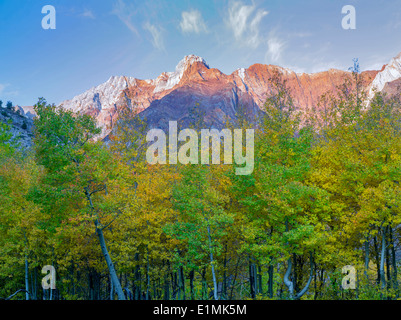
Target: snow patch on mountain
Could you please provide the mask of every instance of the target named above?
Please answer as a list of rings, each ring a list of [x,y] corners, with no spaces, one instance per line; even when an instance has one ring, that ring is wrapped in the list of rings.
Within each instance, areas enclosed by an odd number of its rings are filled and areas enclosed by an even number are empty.
[[[291,69],[279,66],[276,66],[277,68],[282,74],[287,75],[294,74],[296,73],[292,70]]]
[[[246,69],[244,68],[240,68],[236,70],[237,75],[238,75],[241,80],[243,85],[244,85],[246,91],[248,91],[248,87],[247,83],[245,79],[246,73]]]
[[[245,79],[245,69],[243,68],[241,68],[237,70],[238,74],[238,75],[244,83]]]
[[[401,78],[401,52],[399,55],[393,58],[390,62],[384,69],[384,70],[378,73],[373,81],[372,81],[368,96],[369,100],[374,96],[375,91],[378,92],[382,91],[386,84]]]
[[[155,81],[156,86],[153,92],[156,93],[171,89],[175,86],[179,84],[185,72],[189,66],[196,62],[200,62],[204,64],[208,69],[209,67],[205,60],[199,56],[193,55],[189,55],[184,57],[178,64],[174,72],[166,72],[159,76]]]
[[[122,91],[131,86],[136,85],[136,79],[131,77],[119,76],[112,76],[109,80],[102,84],[98,86],[94,87],[83,93],[74,97],[73,99],[65,101],[62,104],[64,108],[73,110],[75,112],[86,110],[89,108],[95,108],[100,111],[104,109],[114,108],[117,103],[121,97]]]

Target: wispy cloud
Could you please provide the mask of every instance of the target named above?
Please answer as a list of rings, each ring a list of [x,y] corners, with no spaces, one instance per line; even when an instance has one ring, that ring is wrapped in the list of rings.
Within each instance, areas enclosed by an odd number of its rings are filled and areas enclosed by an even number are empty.
[[[228,10],[228,17],[227,24],[229,28],[233,31],[235,39],[241,43],[250,46],[254,48],[258,47],[262,40],[260,36],[259,30],[259,26],[261,21],[269,12],[263,9],[257,9],[255,5],[245,5],[241,2],[232,2]]]
[[[15,90],[11,91],[8,89],[6,88],[10,87],[10,84],[6,83],[7,84],[1,84],[0,82],[0,95],[13,96],[18,96],[19,94],[18,90]]]
[[[345,70],[345,69],[341,64],[339,61],[333,60],[331,61],[315,62],[312,67],[310,71],[310,73],[315,73],[327,71],[331,69]]]
[[[83,13],[80,14],[81,17],[83,17],[91,19],[95,19],[95,16],[91,10],[87,9],[85,9]]]
[[[132,17],[135,13],[135,9],[131,6],[127,6],[123,0],[118,0],[114,5],[112,13],[116,15],[126,26],[131,32],[138,36],[139,36],[137,29],[132,22]]]
[[[282,54],[285,46],[285,42],[274,35],[271,35],[268,40],[267,42],[267,46],[266,59],[268,63],[277,63],[281,62],[282,58]]]
[[[391,58],[391,54],[389,55],[382,55],[374,54],[369,57],[363,61],[361,63],[361,69],[362,71],[369,70],[381,70],[384,65],[388,64]]]
[[[207,28],[205,23],[201,14],[198,10],[193,10],[189,11],[186,11],[182,12],[182,19],[180,23],[180,27],[182,32],[185,33],[196,33],[198,34],[202,32],[207,32]]]
[[[148,22],[143,25],[144,29],[150,32],[152,36],[152,43],[154,47],[160,50],[164,50],[165,49],[164,45],[164,41],[162,33],[163,33],[163,30],[159,27]]]

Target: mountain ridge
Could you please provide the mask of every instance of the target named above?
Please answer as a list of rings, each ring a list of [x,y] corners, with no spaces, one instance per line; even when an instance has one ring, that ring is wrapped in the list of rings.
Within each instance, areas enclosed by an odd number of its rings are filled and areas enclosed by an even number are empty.
[[[206,115],[208,126],[219,128],[223,126],[226,118],[235,119],[235,114],[241,105],[245,105],[246,112],[254,119],[258,117],[261,107],[267,98],[270,87],[270,79],[274,72],[280,72],[287,83],[294,98],[295,105],[301,109],[316,106],[321,95],[327,92],[335,92],[336,88],[347,78],[351,79],[352,72],[335,69],[314,73],[297,73],[290,69],[278,66],[257,63],[245,68],[239,68],[230,74],[225,74],[216,68],[211,68],[203,58],[195,55],[188,55],[183,58],[172,72],[163,72],[155,79],[148,79],[144,80],[125,76],[112,76],[105,82],[88,90],[83,93],[61,103],[62,107],[75,111],[80,111],[93,115],[103,129],[102,136],[107,136],[117,119],[118,107],[125,103],[132,107],[136,106],[138,112],[147,119],[151,127],[166,128],[168,121],[174,120],[189,124],[188,120],[190,109],[197,105],[201,106]],[[361,72],[363,87],[371,93],[374,88],[380,91],[384,89],[387,83],[401,79],[401,53],[380,70],[370,70]]]

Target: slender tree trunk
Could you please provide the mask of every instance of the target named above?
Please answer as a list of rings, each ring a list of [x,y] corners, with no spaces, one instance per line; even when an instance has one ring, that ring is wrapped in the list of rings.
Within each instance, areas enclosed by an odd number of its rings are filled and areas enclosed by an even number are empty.
[[[139,263],[139,254],[138,251],[135,255],[136,266],[135,267],[135,293],[134,291],[135,300],[141,300],[141,275]]]
[[[360,271],[356,270],[356,300],[358,300],[359,294],[359,272]]]
[[[121,285],[119,281],[112,261],[107,249],[105,240],[102,228],[99,226],[99,222],[97,218],[94,221],[95,226],[97,235],[98,237],[102,252],[108,266],[110,276],[112,280],[119,300],[124,300],[126,299],[123,292]],[[91,210],[94,211],[94,208],[91,197],[88,190],[86,189],[85,188],[85,193],[89,203]]]
[[[194,270],[192,269],[189,274],[190,282],[190,288],[191,300],[195,300],[194,283]]]
[[[365,274],[367,280],[368,278],[369,261],[369,242],[368,237],[366,237],[365,244]]]
[[[314,300],[317,300],[318,293],[317,286],[317,276],[318,272],[319,271],[315,270],[314,279],[314,291],[315,289],[314,296]]]
[[[385,258],[386,236],[386,232],[384,226],[382,229],[382,244],[381,255],[380,268],[380,272],[381,288],[384,289],[386,285],[385,275],[384,268]]]
[[[298,267],[297,258],[296,254],[293,254],[293,277],[292,279],[294,288],[294,292],[295,292],[299,291],[298,284],[298,275],[297,271]]]
[[[393,231],[391,226],[389,229],[389,233],[390,237],[392,262],[393,274],[393,279],[394,289],[395,289],[397,293],[397,298],[398,296],[398,288],[397,271],[396,258],[395,249],[395,245],[393,239]]]
[[[28,259],[29,258],[25,257],[25,284],[26,296],[26,300],[28,300],[30,299],[29,294],[29,268]]]
[[[307,283],[303,289],[297,294],[295,298],[298,299],[300,299],[307,291],[308,290],[313,277],[314,267],[313,255],[311,251],[310,256],[310,275]]]
[[[320,274],[320,278],[319,291],[320,293],[322,289],[324,284],[324,269],[322,268]]]
[[[273,298],[273,278],[274,268],[272,262],[272,258],[269,266],[268,269],[269,278],[268,283],[268,294],[270,298]]]
[[[126,299],[122,290],[122,288],[117,276],[113,263],[107,249],[103,233],[103,229],[99,228],[97,218],[95,221],[96,230],[100,244],[102,252],[108,266],[109,272],[119,300],[124,300]]]
[[[238,270],[239,264],[241,260],[241,256],[238,256],[238,259],[236,264],[234,277],[233,282],[231,286],[230,299],[231,301],[233,298],[233,293],[237,279],[238,275]]]
[[[224,263],[223,280],[223,299],[227,299],[227,243],[225,243]]]
[[[169,261],[167,261],[168,267],[167,265],[167,270],[164,277],[164,300],[170,300],[170,285],[169,281],[168,276],[170,273],[170,265]]]
[[[288,288],[290,295],[290,299],[300,299],[306,292],[309,288],[311,282],[313,278],[314,266],[312,252],[310,254],[310,275],[307,283],[303,289],[298,293],[295,296],[294,291],[294,286],[293,282],[289,278],[291,273],[292,265],[291,258],[288,259],[288,267],[286,272],[284,276],[284,283]]]
[[[262,280],[262,276],[261,267],[262,266],[258,265],[258,293],[263,294]]]
[[[28,253],[26,253],[25,256],[25,286],[26,300],[29,300],[29,268],[28,257]],[[29,243],[26,235],[25,228],[23,228],[23,234],[25,241],[26,250],[28,251],[28,243]]]
[[[146,277],[147,281],[146,286],[146,299],[147,301],[149,300],[149,296],[150,280],[150,272],[149,255],[149,250],[147,247],[147,260]]]
[[[377,284],[380,284],[381,279],[380,270],[380,263],[379,252],[377,240],[377,239],[376,235],[373,239],[374,239],[375,257],[376,262],[377,278],[376,280]]]
[[[293,281],[290,280],[290,277],[292,269],[292,266],[291,255],[288,259],[288,264],[286,272],[284,276],[283,282],[287,287],[289,291],[290,299],[292,300],[294,296],[294,288]],[[285,221],[286,232],[288,232],[289,229],[288,224],[288,220]]]
[[[172,296],[173,300],[176,300],[177,294],[179,290],[177,282],[177,272],[173,272],[175,273],[171,273],[172,290]]]
[[[181,276],[180,267],[176,273],[176,278],[178,290],[178,300],[183,300],[182,295],[182,291]],[[178,278],[178,282],[177,280]]]
[[[391,277],[390,262],[389,247],[388,243],[388,239],[386,239],[386,266],[387,284],[387,289],[390,289],[391,285]]]
[[[34,295],[34,299],[37,300],[38,298],[38,292],[37,287],[38,289],[37,282],[37,267],[35,267],[34,270],[34,289],[33,287]]]
[[[180,266],[179,269],[179,286],[182,299],[182,300],[186,300],[185,289],[185,280],[183,266]]]
[[[252,267],[253,283],[254,291],[255,299],[258,294],[258,278],[256,264],[254,263],[253,262],[251,266]]]
[[[31,275],[30,273],[31,281],[31,292],[30,290],[31,296],[31,300],[36,300],[34,286],[35,285],[34,280],[34,273],[36,269],[35,267],[32,271],[31,269]]]
[[[88,293],[88,300],[94,300],[93,297],[93,279],[91,269],[88,269],[88,290],[89,288]]]
[[[288,265],[287,270],[284,276],[284,283],[287,287],[289,291],[290,299],[292,300],[294,296],[294,292],[293,281],[291,281],[289,277],[290,277],[292,269],[292,265],[291,256],[288,260]]]
[[[159,289],[158,291],[159,287],[158,289],[159,280],[161,279],[156,280],[158,281],[153,280],[153,299],[158,299],[159,297]],[[153,266],[153,262],[152,260],[152,264]]]
[[[250,256],[249,258],[249,278],[250,290],[250,294],[252,299],[255,299],[256,295],[255,285],[255,281],[254,270],[252,260]]]
[[[218,300],[217,283],[214,264],[212,244],[211,233],[210,227],[208,223],[208,220],[206,219],[207,224],[207,228],[209,243],[210,257],[212,273],[214,288],[214,299],[217,300]]]
[[[207,294],[208,294],[207,290],[206,273],[206,267],[204,267],[202,271],[202,299],[205,300],[207,299]]]

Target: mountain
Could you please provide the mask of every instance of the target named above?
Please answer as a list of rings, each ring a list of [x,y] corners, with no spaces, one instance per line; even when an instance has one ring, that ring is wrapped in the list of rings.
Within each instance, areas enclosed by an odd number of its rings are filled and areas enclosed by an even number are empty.
[[[391,93],[393,92],[392,87],[395,87],[396,83],[401,79],[401,53],[389,61],[391,62],[387,65],[383,66],[382,70],[377,74],[375,78],[372,82],[369,88],[369,98],[373,97],[375,91],[379,92],[383,90],[388,91]]]
[[[26,149],[32,146],[33,128],[33,114],[29,112],[25,112],[23,108],[19,106],[14,106],[11,108],[6,108],[0,107],[0,122],[6,123],[10,125],[10,131],[12,135],[11,141],[18,143],[21,149]]]
[[[351,72],[333,69],[322,72],[309,74],[305,73],[296,73],[289,69],[271,65],[255,64],[247,68],[241,68],[228,75],[215,68],[210,68],[203,58],[193,55],[189,55],[179,62],[174,72],[163,72],[157,79],[143,80],[124,76],[112,77],[106,82],[62,103],[63,107],[93,115],[103,128],[102,136],[106,136],[117,119],[117,110],[120,105],[126,103],[131,106],[136,105],[141,116],[145,118],[150,127],[167,128],[169,121],[177,121],[183,126],[190,124],[194,112],[202,112],[205,116],[206,126],[220,128],[225,124],[227,118],[235,121],[237,113],[244,113],[250,121],[257,121],[260,114],[260,109],[269,94],[271,86],[269,80],[275,71],[281,73],[291,91],[296,108],[304,109],[316,106],[321,95],[327,92],[335,93],[336,87],[342,84],[346,78],[351,79]],[[365,71],[361,73],[364,88],[370,92],[377,90],[395,90],[392,85],[401,79],[401,53],[379,71]]]

